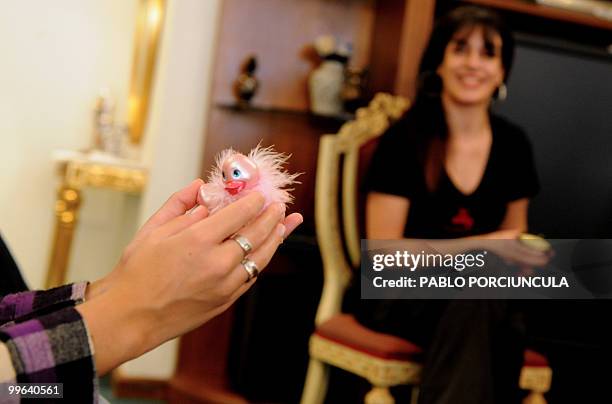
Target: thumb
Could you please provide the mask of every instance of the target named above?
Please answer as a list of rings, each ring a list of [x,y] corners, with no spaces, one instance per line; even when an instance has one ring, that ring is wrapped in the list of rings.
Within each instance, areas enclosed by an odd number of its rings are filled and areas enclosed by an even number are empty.
[[[198,205],[186,213],[172,219],[155,230],[157,236],[164,238],[178,233],[192,224],[201,220],[208,216],[208,209],[202,205]]]
[[[144,236],[154,229],[174,219],[183,215],[197,204],[197,198],[199,189],[203,183],[202,179],[197,179],[193,181],[186,187],[174,193],[162,206],[156,213],[152,215],[142,227],[139,232],[138,237]]]

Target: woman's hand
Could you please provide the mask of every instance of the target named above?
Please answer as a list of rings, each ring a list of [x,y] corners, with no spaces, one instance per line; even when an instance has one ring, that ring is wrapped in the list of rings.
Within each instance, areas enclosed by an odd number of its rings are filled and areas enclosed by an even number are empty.
[[[279,204],[272,204],[260,214],[264,201],[263,195],[253,193],[235,202],[209,217],[205,207],[199,205],[194,209],[200,182],[196,181],[175,195],[143,226],[125,252],[117,267],[106,279],[94,285],[87,301],[78,307],[90,331],[96,351],[97,371],[102,374],[128,359],[134,358],[168,340],[195,328],[222,312],[251,286],[256,280],[247,281],[248,275],[240,263],[243,258],[243,252],[239,245],[228,237],[238,232],[250,240],[253,250],[249,256],[261,270],[265,267],[281,242],[303,220],[298,213],[284,217],[284,207]]]
[[[485,240],[484,244],[484,248],[491,251],[503,259],[506,263],[516,265],[520,267],[526,272],[531,272],[531,268],[545,266],[550,259],[551,253],[531,248],[519,240],[521,233],[519,230],[509,229],[511,230],[501,230],[486,234],[482,236],[478,236],[481,240]]]
[[[127,260],[140,243],[150,232],[173,219],[181,216],[185,214],[196,207],[198,191],[205,182],[201,179],[196,179],[186,187],[174,193],[155,214],[152,215],[138,231],[127,247],[125,248],[121,257],[121,261]],[[93,282],[87,287],[86,296],[86,300],[90,300],[112,287],[113,282],[120,271],[117,269],[103,278]],[[204,206],[204,210],[199,212],[202,219],[209,214]]]

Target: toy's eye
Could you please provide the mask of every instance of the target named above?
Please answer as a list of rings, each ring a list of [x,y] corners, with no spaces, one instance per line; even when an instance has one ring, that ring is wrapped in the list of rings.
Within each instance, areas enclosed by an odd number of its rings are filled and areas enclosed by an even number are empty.
[[[240,170],[238,169],[234,169],[232,173],[232,177],[235,178],[239,178],[241,174]]]
[[[222,172],[222,178],[225,182],[226,178],[225,172]]]

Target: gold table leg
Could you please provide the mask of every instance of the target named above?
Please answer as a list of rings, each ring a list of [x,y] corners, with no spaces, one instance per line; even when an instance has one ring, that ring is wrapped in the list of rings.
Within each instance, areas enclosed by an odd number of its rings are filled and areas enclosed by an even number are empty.
[[[81,202],[81,194],[79,189],[63,184],[58,191],[58,198],[55,205],[56,222],[49,266],[46,279],[45,288],[49,288],[61,285],[65,282],[66,274],[70,255],[70,251],[78,216],[78,212]]]

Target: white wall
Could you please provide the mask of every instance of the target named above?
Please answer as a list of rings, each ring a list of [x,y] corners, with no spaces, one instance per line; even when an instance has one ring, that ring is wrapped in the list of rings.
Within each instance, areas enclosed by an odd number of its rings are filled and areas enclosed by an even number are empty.
[[[3,52],[0,68],[0,228],[31,288],[41,288],[44,282],[54,222],[53,205],[58,182],[50,156],[54,148],[79,149],[89,146],[93,103],[100,87],[108,86],[118,102],[117,119],[124,117],[129,85],[134,26],[136,20],[137,0],[0,0],[0,48]],[[167,0],[167,11],[155,82],[149,126],[145,134],[143,159],[151,167],[149,187],[141,198],[100,190],[86,190],[78,230],[74,241],[69,272],[69,279],[94,279],[111,270],[123,247],[137,227],[174,192],[200,174],[206,106],[209,96],[217,18],[222,0]],[[146,355],[121,367],[121,373],[127,376],[165,378],[171,376],[174,366],[177,344],[173,341]]]
[[[200,175],[207,107],[211,88],[215,37],[221,0],[170,0],[167,5],[167,18],[164,30],[152,106],[152,116],[146,136],[144,159],[151,167],[150,183],[144,196],[141,211],[141,222],[147,219],[168,197],[171,193],[184,186]],[[170,342],[136,360],[121,366],[120,371],[123,376],[165,379],[172,375],[174,368],[177,342]]]
[[[76,149],[88,146],[90,141],[92,108],[99,89],[106,85],[117,98],[118,116],[124,115],[129,83],[137,0],[53,0],[0,1],[0,48],[2,52],[0,68],[0,228],[31,288],[40,288],[44,283],[54,221],[53,206],[58,181],[51,159],[51,151],[59,148]],[[114,239],[105,234],[107,220],[123,202],[114,195],[86,193],[82,224],[91,223],[86,245],[94,246],[93,250],[80,248],[71,265],[71,278],[89,278],[97,264],[106,269],[116,258],[116,253],[97,257],[97,244],[106,245]],[[75,250],[81,238],[79,233],[75,242]]]

